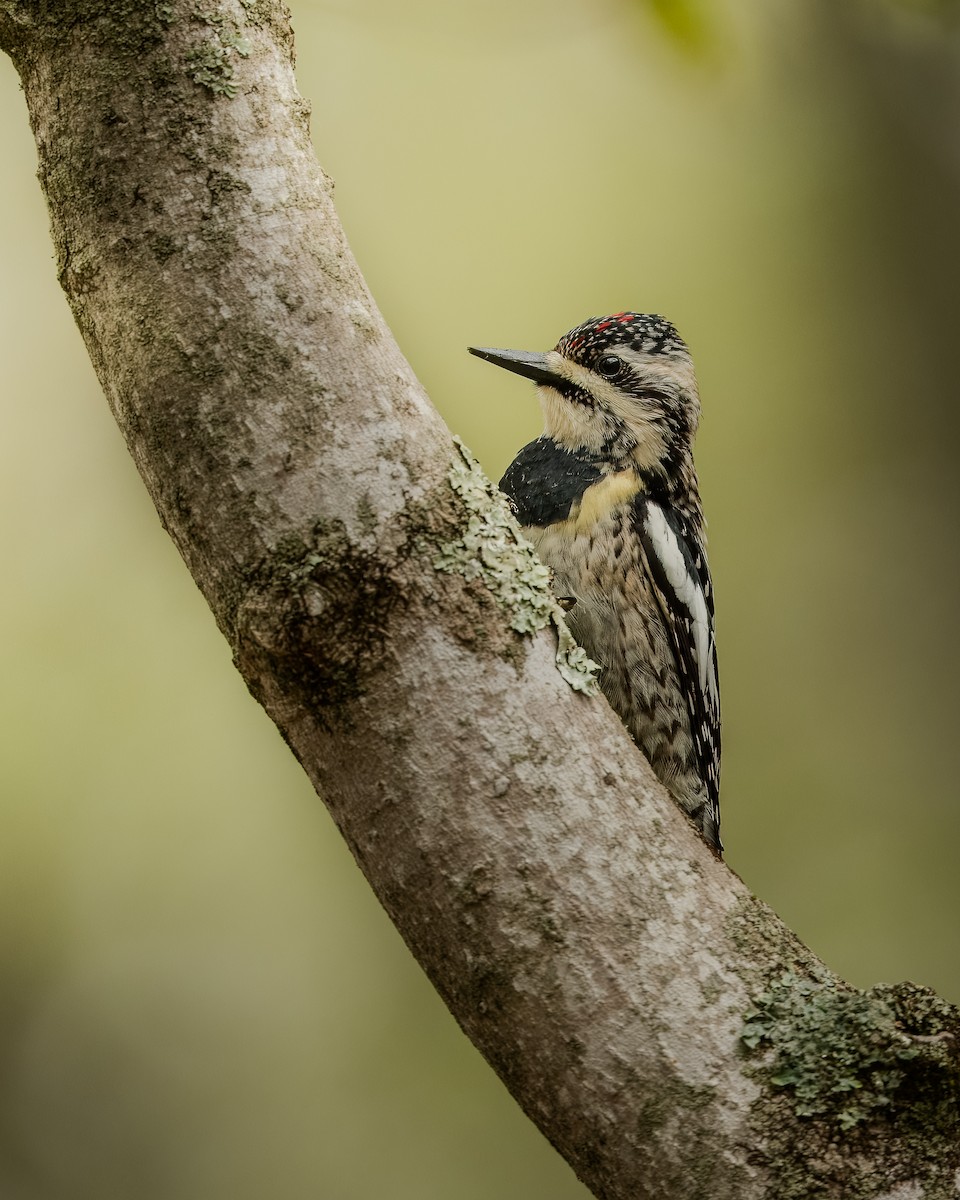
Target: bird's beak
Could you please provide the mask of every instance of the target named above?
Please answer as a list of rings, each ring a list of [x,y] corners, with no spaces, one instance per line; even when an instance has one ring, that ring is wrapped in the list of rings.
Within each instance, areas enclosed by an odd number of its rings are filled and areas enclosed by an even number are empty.
[[[480,358],[544,385],[556,385],[559,377],[547,367],[547,354],[487,348],[467,347],[470,353]]]

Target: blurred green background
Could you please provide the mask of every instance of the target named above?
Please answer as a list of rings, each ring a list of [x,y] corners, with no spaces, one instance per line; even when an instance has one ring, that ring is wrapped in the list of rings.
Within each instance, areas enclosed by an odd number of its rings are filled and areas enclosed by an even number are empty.
[[[960,60],[953,4],[822,1],[489,0],[482,8],[425,0],[293,4],[301,91],[314,102],[314,138],[354,249],[391,326],[442,413],[495,477],[540,424],[532,388],[465,355],[468,342],[540,349],[587,316],[628,307],[668,314],[692,345],[705,406],[698,454],[718,597],[725,744],[723,810],[729,864],[836,970],[858,985],[913,978],[960,1002],[957,741],[957,319],[960,312]],[[381,912],[299,769],[232,669],[228,650],[148,502],[111,420],[56,282],[30,132],[13,68],[2,60],[0,520],[3,556],[0,663],[0,1193],[9,1200],[60,1198],[359,1200],[570,1200],[587,1195],[458,1031]]]

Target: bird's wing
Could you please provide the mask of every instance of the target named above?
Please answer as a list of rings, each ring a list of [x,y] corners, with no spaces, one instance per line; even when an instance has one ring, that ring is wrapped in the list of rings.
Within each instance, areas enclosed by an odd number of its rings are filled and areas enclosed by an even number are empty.
[[[672,646],[679,676],[686,698],[695,750],[714,816],[719,822],[719,780],[721,737],[719,688],[714,623],[713,591],[705,550],[678,512],[643,496],[634,508],[637,529],[648,563]]]

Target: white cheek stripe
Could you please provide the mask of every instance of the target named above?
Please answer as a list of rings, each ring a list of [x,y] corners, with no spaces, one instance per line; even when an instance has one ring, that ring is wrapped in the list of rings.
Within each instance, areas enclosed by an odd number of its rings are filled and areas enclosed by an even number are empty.
[[[713,657],[711,651],[711,624],[704,594],[697,580],[690,575],[681,547],[661,508],[649,501],[646,506],[645,528],[669,583],[677,599],[687,608],[692,620],[695,652],[701,691],[715,696],[718,690],[713,668]]]

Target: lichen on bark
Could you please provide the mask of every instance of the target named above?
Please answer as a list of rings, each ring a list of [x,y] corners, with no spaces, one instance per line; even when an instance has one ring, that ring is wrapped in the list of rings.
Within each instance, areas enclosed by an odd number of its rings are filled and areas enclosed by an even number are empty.
[[[756,995],[741,1030],[748,1074],[766,1085],[756,1105],[757,1124],[766,1130],[764,1157],[776,1163],[783,1200],[842,1195],[845,1200],[867,1200],[878,1196],[878,1180],[904,1185],[904,1195],[929,1200],[954,1200],[958,1193],[960,1149],[955,1138],[960,1106],[960,1020],[956,1010],[929,989],[908,983],[859,990],[842,984],[822,968],[805,977],[785,970]],[[800,1119],[793,1130],[785,1116],[788,1107]]]
[[[488,480],[476,459],[458,437],[453,440],[459,454],[449,472],[449,483],[467,511],[467,524],[458,537],[442,545],[433,563],[437,570],[459,574],[469,581],[481,578],[509,615],[510,627],[520,634],[532,634],[552,624],[557,634],[556,662],[558,670],[570,687],[589,696],[597,694],[599,667],[574,640],[550,587],[551,575],[523,534],[503,495]]]

